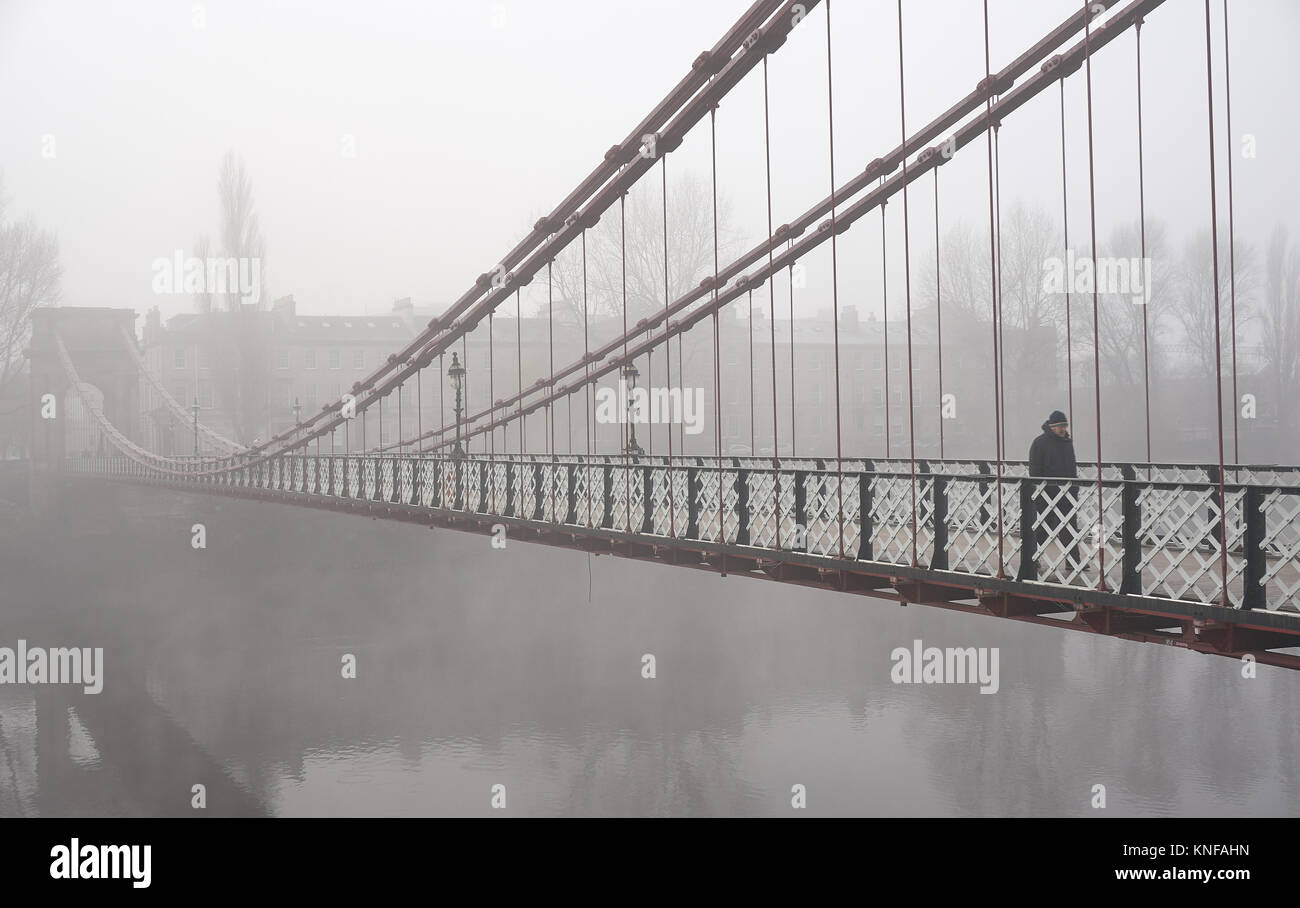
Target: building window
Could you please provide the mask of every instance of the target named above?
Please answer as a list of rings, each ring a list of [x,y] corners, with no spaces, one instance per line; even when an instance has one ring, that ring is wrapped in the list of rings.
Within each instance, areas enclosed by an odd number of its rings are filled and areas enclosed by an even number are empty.
[[[318,406],[317,395],[317,386],[314,384],[307,384],[304,390],[303,405],[305,409],[309,411],[314,410]]]
[[[289,350],[286,348],[279,348],[276,352],[278,369],[288,369],[290,364],[289,361]]]
[[[199,364],[200,369],[210,369],[210,354],[208,348],[200,346],[198,350]]]
[[[354,369],[361,369],[365,368],[365,352],[364,348],[354,348],[352,352],[352,364]]]
[[[185,406],[189,406],[192,402],[189,399],[187,385],[183,383],[179,383],[173,386],[173,395],[176,401]]]
[[[330,349],[328,352],[328,367],[331,369],[337,369],[341,368],[341,352],[337,349]]]
[[[316,362],[316,352],[314,348],[309,347],[304,349],[304,369],[315,369],[317,365]]]
[[[182,346],[178,346],[174,352],[174,367],[178,369],[182,369],[186,368],[186,348]]]
[[[200,381],[198,386],[199,392],[199,403],[201,408],[206,409],[213,409],[215,405],[213,391],[213,384],[209,381]]]
[[[287,409],[291,406],[291,382],[282,380],[276,382],[275,406],[283,411]]]

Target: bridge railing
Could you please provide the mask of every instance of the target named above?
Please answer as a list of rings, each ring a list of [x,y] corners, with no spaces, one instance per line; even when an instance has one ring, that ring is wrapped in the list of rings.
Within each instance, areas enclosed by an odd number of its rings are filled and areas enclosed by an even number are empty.
[[[976,576],[1002,576],[1087,589],[1103,586],[1122,593],[1243,608],[1300,609],[1300,485],[1266,485],[1250,481],[1224,482],[1222,496],[1217,478],[1155,478],[1191,474],[1150,465],[1104,465],[1100,488],[1095,478],[1051,480],[1004,474],[1000,481],[980,462],[918,463],[915,475],[906,461],[785,461],[774,470],[769,459],[656,458],[510,455],[452,457],[435,454],[336,454],[278,456],[229,473],[211,473],[202,457],[193,460],[194,478],[160,475],[124,456],[69,458],[67,470],[185,486],[190,484],[424,508],[675,541],[799,553],[833,560],[913,566]]]

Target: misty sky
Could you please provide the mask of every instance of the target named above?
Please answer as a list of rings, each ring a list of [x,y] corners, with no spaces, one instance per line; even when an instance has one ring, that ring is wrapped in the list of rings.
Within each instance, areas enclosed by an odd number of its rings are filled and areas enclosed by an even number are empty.
[[[271,296],[293,293],[302,312],[385,311],[398,296],[441,310],[487,270],[627,133],[746,8],[744,0],[625,2],[155,2],[7,2],[0,6],[0,160],[13,215],[31,212],[61,240],[64,304],[190,311],[189,297],[153,295],[151,263],[218,231],[216,180],[222,154],[232,148],[248,163],[266,245],[265,279]],[[1300,144],[1291,87],[1300,83],[1300,5],[1286,0],[1232,0],[1233,133],[1254,135],[1259,156],[1233,159],[1239,240],[1261,244],[1275,222],[1294,222],[1300,194],[1291,150]],[[1200,0],[1167,0],[1142,29],[1148,218],[1165,220],[1176,243],[1209,225],[1204,10]],[[899,141],[897,27],[893,1],[833,0],[836,179],[841,183]],[[811,12],[770,64],[775,223],[789,219],[829,192],[825,9]],[[912,131],[968,92],[983,75],[982,6],[973,0],[905,0],[907,123]],[[1137,218],[1134,40],[1131,32],[1097,55],[1092,69],[1099,234]],[[765,228],[761,72],[755,71],[718,109],[718,186],[740,235],[755,243]],[[1004,207],[1023,199],[1060,219],[1059,96],[1053,87],[1009,119],[1000,133]],[[1003,66],[1068,14],[1074,2],[991,0],[992,69]],[[941,173],[944,230],[963,217],[987,225],[986,166],[982,141],[963,150]],[[840,240],[841,302],[879,303],[879,217],[873,215]],[[1083,71],[1066,82],[1072,240],[1088,227]],[[929,176],[910,195],[914,276],[934,236]],[[710,177],[707,119],[670,160],[670,177]],[[1217,149],[1223,169],[1222,2],[1213,0]],[[891,270],[901,266],[901,204],[889,205]]]

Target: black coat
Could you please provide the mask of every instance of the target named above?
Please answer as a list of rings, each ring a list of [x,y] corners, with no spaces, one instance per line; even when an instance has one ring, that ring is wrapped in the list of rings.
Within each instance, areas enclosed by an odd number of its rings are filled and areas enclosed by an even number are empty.
[[[1044,428],[1044,432],[1032,442],[1029,454],[1029,476],[1034,477],[1077,477],[1077,465],[1072,440],[1069,436],[1061,438],[1049,429]]]

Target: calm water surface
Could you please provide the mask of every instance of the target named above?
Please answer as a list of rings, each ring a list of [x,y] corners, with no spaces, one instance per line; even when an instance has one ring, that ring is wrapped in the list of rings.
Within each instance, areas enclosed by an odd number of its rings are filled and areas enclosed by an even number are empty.
[[[1299,813],[1300,675],[1264,667],[1249,681],[1232,660],[913,606],[511,542],[500,552],[483,537],[287,507],[121,487],[105,500],[80,502],[61,520],[35,522],[10,509],[0,518],[0,645],[104,646],[105,691],[89,697],[78,687],[0,687],[0,816],[188,815],[193,784],[206,785],[209,815],[490,815],[493,785],[506,787],[506,813],[516,815],[792,815],[791,786],[805,785],[809,815],[1293,815]],[[928,645],[999,647],[1000,691],[982,696],[974,685],[894,685],[889,653],[917,639]],[[207,550],[190,548],[194,522],[206,524]],[[1096,784],[1106,786],[1106,811],[1089,806]],[[642,678],[642,655],[655,655],[657,678]],[[356,656],[357,678],[342,678],[343,655]]]

